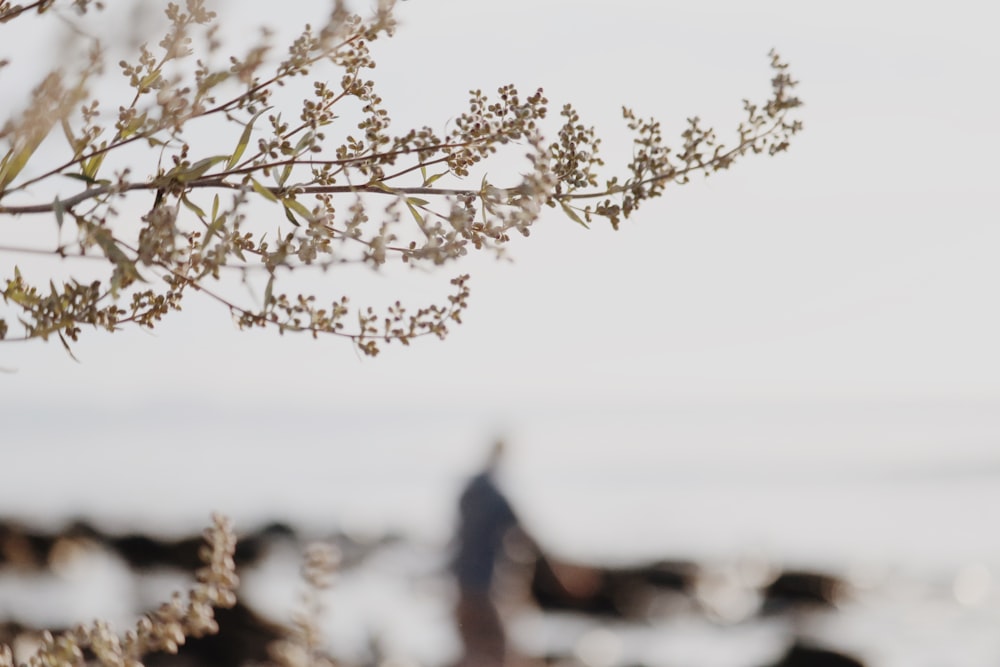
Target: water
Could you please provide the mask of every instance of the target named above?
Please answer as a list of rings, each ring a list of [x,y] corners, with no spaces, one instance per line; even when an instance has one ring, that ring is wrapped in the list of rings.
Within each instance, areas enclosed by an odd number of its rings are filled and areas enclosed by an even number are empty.
[[[212,510],[230,514],[245,526],[285,517],[317,528],[379,533],[395,531],[432,541],[447,541],[454,519],[454,501],[465,478],[479,466],[493,438],[502,435],[510,445],[502,481],[523,519],[543,543],[566,555],[599,560],[636,559],[669,553],[724,557],[749,549],[784,558],[842,561],[852,559],[904,562],[915,567],[942,567],[1000,558],[1000,541],[989,522],[990,509],[1000,503],[1000,410],[978,404],[785,406],[716,404],[609,410],[558,407],[498,417],[488,412],[341,410],[282,405],[268,408],[143,403],[117,408],[60,409],[54,421],[48,408],[15,405],[4,410],[5,469],[14,472],[0,488],[0,512],[51,523],[81,515],[159,531],[185,531],[201,525]]]

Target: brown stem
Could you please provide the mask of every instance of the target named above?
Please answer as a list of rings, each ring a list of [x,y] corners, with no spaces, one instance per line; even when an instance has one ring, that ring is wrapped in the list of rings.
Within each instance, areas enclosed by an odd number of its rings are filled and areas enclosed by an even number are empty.
[[[25,12],[38,8],[40,12],[44,10],[46,5],[50,5],[53,0],[37,0],[30,4],[22,6],[16,6],[1,14],[0,15],[0,23],[2,23],[13,19]]]

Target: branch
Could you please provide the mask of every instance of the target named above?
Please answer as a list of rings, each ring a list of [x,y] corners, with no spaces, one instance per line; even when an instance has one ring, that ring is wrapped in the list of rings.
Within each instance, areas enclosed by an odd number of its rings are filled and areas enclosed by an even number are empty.
[[[714,165],[726,162],[745,152],[758,141],[777,132],[784,124],[784,114],[765,131],[752,137],[730,150],[705,162],[648,177],[638,182],[622,184],[599,191],[554,195],[553,200],[564,201],[599,198],[622,193],[645,185],[673,180],[686,175],[708,170]],[[158,190],[168,188],[170,183],[160,182],[99,185],[64,199],[58,199],[51,203],[19,206],[0,206],[0,215],[12,215],[52,213],[61,208],[68,210],[85,201],[99,196],[141,190]],[[478,190],[466,189],[423,187],[380,187],[373,185],[356,186],[350,185],[336,186],[294,186],[295,194],[371,194],[475,197],[481,194]],[[243,167],[220,175],[209,176],[183,183],[184,189],[217,188],[237,190],[249,190],[247,185],[227,182],[225,178],[234,173],[254,173],[265,166]],[[289,164],[323,165],[341,165],[359,161],[378,160],[380,156],[327,161],[313,160],[291,160],[269,163],[266,167],[283,166]],[[280,197],[292,188],[264,186],[271,194]],[[447,144],[426,149],[435,150],[444,147],[466,147],[468,142]],[[398,176],[427,165],[422,163],[393,175]],[[385,155],[395,155],[418,151],[394,151]]]
[[[39,13],[44,12],[55,0],[37,0],[31,4],[20,6],[15,6],[0,14],[0,24],[13,19],[23,13],[37,8]]]

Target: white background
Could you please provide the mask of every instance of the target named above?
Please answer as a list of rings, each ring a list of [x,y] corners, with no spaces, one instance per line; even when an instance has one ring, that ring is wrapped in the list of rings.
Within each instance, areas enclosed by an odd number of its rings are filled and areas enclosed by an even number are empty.
[[[319,525],[409,529],[445,539],[457,486],[499,433],[513,445],[506,483],[526,520],[554,548],[586,557],[761,548],[804,557],[858,554],[897,561],[995,562],[1000,543],[981,523],[999,498],[990,475],[1000,460],[1000,277],[995,158],[1000,147],[996,11],[987,3],[619,2],[411,0],[401,4],[398,36],[375,44],[375,79],[398,132],[423,123],[439,129],[462,109],[468,90],[516,82],[524,93],[544,86],[553,109],[570,100],[604,137],[609,171],[629,158],[620,105],[663,120],[668,137],[697,113],[724,138],[739,120],[742,98],[764,101],[770,91],[767,51],[774,46],[793,67],[806,128],[784,156],[749,158],[730,172],[665,192],[615,232],[598,223],[588,232],[553,211],[511,246],[511,264],[480,256],[430,277],[397,271],[316,275],[317,286],[347,291],[360,303],[403,292],[418,302],[441,300],[454,273],[472,272],[471,309],[445,342],[427,340],[364,360],[344,341],[235,331],[226,312],[196,296],[154,332],[84,333],[72,361],[55,342],[0,345],[0,429],[4,456],[0,511],[51,520],[82,513],[189,528],[217,508],[250,523],[280,514]],[[323,15],[322,2],[221,2],[235,52],[262,22],[284,34]],[[2,99],[15,100],[31,85],[0,71]],[[26,43],[0,25],[0,57]],[[30,258],[0,253],[3,276]],[[3,220],[4,231],[50,220]],[[51,39],[34,38],[26,48],[51,52]]]

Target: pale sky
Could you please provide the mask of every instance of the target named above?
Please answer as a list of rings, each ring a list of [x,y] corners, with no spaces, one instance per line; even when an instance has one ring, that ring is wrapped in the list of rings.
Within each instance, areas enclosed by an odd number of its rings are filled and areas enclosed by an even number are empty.
[[[670,465],[686,460],[835,459],[838,455],[892,462],[947,460],[953,454],[992,458],[1000,449],[1000,222],[996,200],[1000,96],[993,82],[1000,62],[996,7],[984,2],[640,2],[409,0],[398,8],[402,25],[394,39],[376,45],[376,79],[398,132],[409,124],[442,127],[462,108],[468,90],[514,82],[525,92],[544,87],[554,109],[569,100],[603,136],[609,170],[629,154],[620,105],[660,118],[669,136],[682,130],[685,117],[698,114],[724,137],[737,125],[742,98],[765,101],[769,91],[768,49],[777,48],[799,81],[805,130],[779,158],[751,157],[727,173],[667,191],[614,232],[598,223],[588,232],[553,211],[510,247],[511,264],[481,257],[429,277],[389,270],[384,277],[345,275],[342,290],[385,298],[402,289],[417,302],[442,298],[454,273],[471,272],[472,299],[464,323],[444,342],[428,340],[363,360],[343,341],[235,331],[226,312],[194,298],[154,332],[84,333],[73,362],[55,342],[0,345],[0,366],[17,371],[0,376],[0,419],[17,425],[18,446],[72,439],[83,450],[106,438],[141,447],[146,428],[199,436],[182,425],[211,423],[234,448],[260,434],[251,421],[221,426],[234,413],[318,423],[316,440],[336,439],[338,420],[370,421],[409,435],[404,459],[438,459],[446,477],[474,465],[490,437],[502,429],[522,438],[518,470],[528,479],[542,465],[582,452],[588,462],[614,457],[624,444],[633,461]],[[323,3],[290,0],[276,16],[273,2],[222,2],[246,24],[290,29]],[[316,446],[316,455],[335,466],[366,445],[363,427],[355,442]],[[70,404],[92,411],[79,434],[60,417]],[[687,406],[710,414],[678,425],[672,418]],[[154,422],[123,435],[121,425],[142,423],[137,414]],[[2,255],[3,275],[15,259]],[[5,99],[11,83],[0,78]]]

